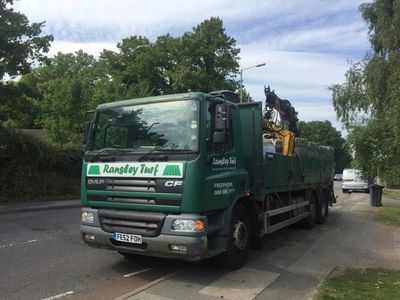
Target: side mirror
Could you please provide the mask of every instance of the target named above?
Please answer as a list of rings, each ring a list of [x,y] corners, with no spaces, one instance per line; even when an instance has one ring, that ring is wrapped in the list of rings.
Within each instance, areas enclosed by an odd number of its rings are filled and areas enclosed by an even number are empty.
[[[216,144],[226,144],[230,137],[230,125],[228,112],[226,108],[227,108],[225,103],[223,104],[217,104],[215,108],[214,123],[213,143]]]

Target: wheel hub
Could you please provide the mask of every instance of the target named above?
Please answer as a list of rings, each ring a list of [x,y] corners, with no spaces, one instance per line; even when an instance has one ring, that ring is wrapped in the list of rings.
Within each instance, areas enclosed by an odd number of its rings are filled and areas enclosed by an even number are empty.
[[[248,232],[246,224],[242,221],[241,220],[237,220],[234,226],[233,235],[233,244],[237,249],[242,250],[246,248],[248,237]]]

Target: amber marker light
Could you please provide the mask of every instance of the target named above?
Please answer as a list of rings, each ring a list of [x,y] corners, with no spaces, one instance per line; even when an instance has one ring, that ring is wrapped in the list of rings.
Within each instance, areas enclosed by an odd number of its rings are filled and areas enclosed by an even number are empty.
[[[205,227],[205,223],[204,220],[196,220],[195,223],[195,227],[196,231],[204,231]]]

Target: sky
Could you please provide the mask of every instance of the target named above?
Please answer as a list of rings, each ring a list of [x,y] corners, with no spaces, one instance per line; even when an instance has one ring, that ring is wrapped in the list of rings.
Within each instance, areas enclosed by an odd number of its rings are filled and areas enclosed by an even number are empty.
[[[256,101],[264,101],[264,85],[270,85],[281,99],[288,99],[299,113],[299,119],[304,121],[321,120],[329,120],[338,130],[342,130],[341,124],[337,121],[328,87],[336,83],[343,83],[345,73],[351,62],[360,62],[370,48],[368,40],[368,28],[361,16],[359,6],[367,0],[338,0],[332,1],[318,0],[147,0],[20,0],[15,2],[14,9],[23,13],[33,22],[46,21],[44,32],[53,34],[54,40],[49,54],[72,52],[81,49],[96,56],[104,49],[117,51],[116,44],[124,38],[134,35],[143,35],[154,41],[158,36],[169,33],[178,37],[209,17],[219,17],[223,20],[226,33],[235,39],[240,50],[240,68],[244,69],[262,63],[267,63],[262,67],[243,70],[243,83],[250,94]]]

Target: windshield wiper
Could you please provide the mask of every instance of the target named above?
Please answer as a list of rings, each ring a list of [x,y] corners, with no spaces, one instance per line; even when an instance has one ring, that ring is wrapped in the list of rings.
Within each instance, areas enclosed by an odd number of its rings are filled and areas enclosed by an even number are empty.
[[[194,152],[191,150],[182,149],[166,148],[155,148],[153,149],[139,157],[138,160],[139,162],[143,160],[145,158],[151,154],[156,151],[163,152]]]
[[[89,160],[92,162],[93,162],[103,154],[108,152],[115,151],[115,149],[111,149],[105,148],[107,149],[104,149],[99,152]]]
[[[159,122],[155,122],[153,123],[147,128],[146,132],[147,134],[154,125],[158,125],[161,123]]]

